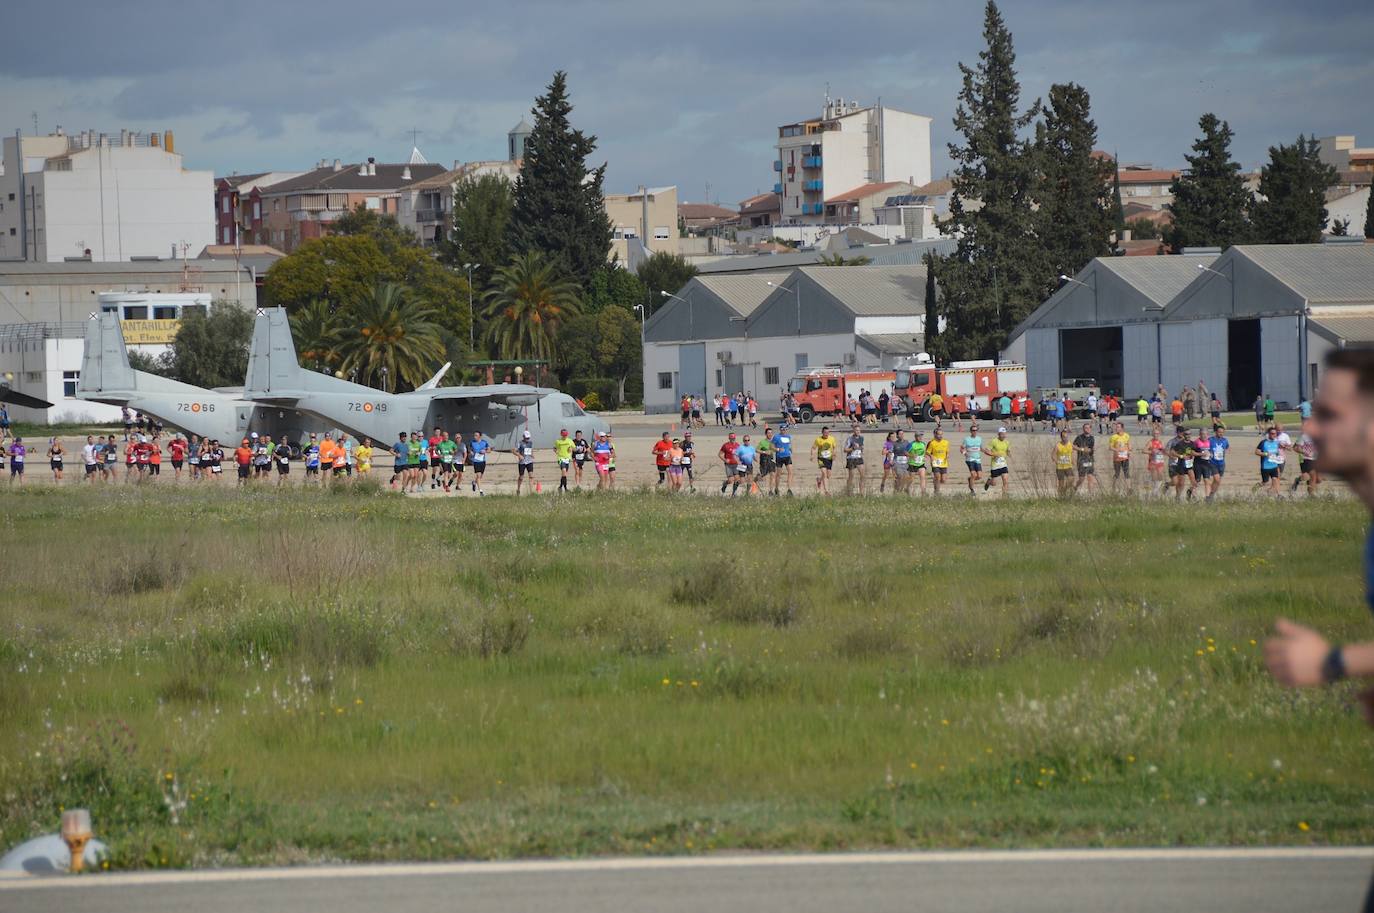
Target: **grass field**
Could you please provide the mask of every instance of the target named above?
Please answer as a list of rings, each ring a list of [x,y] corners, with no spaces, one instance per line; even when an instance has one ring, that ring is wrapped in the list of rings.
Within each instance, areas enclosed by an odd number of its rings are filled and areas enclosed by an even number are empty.
[[[1276,613],[1316,622],[1340,637],[1368,636],[1358,571],[1363,514],[1351,501],[1199,504],[825,500],[735,502],[636,495],[469,501],[410,500],[362,491],[298,493],[34,488],[2,495],[0,657],[0,847],[55,827],[62,806],[89,805],[116,867],[845,847],[1350,843],[1374,841],[1374,755],[1346,688],[1296,694],[1273,687],[1260,667],[1257,644]]]

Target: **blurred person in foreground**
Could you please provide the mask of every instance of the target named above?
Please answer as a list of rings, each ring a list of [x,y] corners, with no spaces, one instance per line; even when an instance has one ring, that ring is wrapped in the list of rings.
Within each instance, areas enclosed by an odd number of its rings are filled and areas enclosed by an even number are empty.
[[[1374,513],[1374,350],[1345,350],[1334,351],[1326,358],[1326,371],[1317,400],[1313,435],[1317,451],[1317,469],[1345,478],[1354,494]],[[1279,617],[1275,626],[1275,634],[1264,646],[1265,662],[1277,682],[1290,686],[1313,686],[1334,683],[1346,678],[1374,679],[1374,641],[1333,646],[1316,630]],[[1368,606],[1374,612],[1374,529],[1366,534],[1364,554],[1365,593]],[[1361,692],[1360,701],[1366,721],[1374,726],[1374,688]],[[1374,888],[1365,899],[1364,911],[1374,913]]]

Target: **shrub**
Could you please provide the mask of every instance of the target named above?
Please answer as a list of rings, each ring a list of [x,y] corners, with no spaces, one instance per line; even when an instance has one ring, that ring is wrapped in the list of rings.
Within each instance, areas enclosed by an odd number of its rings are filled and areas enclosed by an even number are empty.
[[[506,605],[484,606],[475,616],[456,619],[450,627],[449,638],[451,650],[458,655],[477,656],[485,659],[500,656],[509,656],[520,652],[526,644],[532,624],[532,617],[512,606]]]

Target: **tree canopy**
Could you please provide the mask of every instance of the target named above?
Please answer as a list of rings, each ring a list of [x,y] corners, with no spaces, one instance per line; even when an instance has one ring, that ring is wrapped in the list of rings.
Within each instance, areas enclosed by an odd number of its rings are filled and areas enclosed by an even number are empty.
[[[340,368],[357,382],[392,390],[418,387],[428,379],[443,360],[445,352],[434,310],[414,299],[405,288],[395,283],[380,283],[363,296],[351,302],[348,331],[340,334],[338,350],[342,363]]]
[[[683,256],[663,251],[657,251],[640,263],[636,272],[637,277],[646,290],[648,297],[649,312],[651,313],[667,301],[661,296],[664,291],[673,294],[678,293],[685,284],[698,274],[696,267],[687,262]]]
[[[487,322],[486,340],[495,354],[504,359],[537,359],[554,360],[558,332],[561,325],[581,312],[576,284],[560,275],[555,263],[536,252],[526,252],[515,257],[495,275],[492,287],[484,295],[484,316]]]
[[[1314,135],[1310,140],[1300,134],[1292,145],[1281,144],[1269,148],[1270,161],[1262,168],[1259,186],[1259,197],[1253,205],[1251,220],[1254,240],[1259,243],[1289,244],[1320,243],[1328,218],[1325,202],[1325,191],[1337,182],[1338,174],[1335,168],[1321,160],[1319,154],[1320,144]]]
[[[1224,248],[1247,241],[1250,229],[1247,216],[1251,196],[1245,186],[1240,165],[1231,158],[1230,147],[1233,133],[1228,124],[1208,112],[1198,120],[1202,135],[1192,144],[1193,154],[1184,156],[1189,166],[1170,186],[1173,202],[1167,205],[1175,220],[1165,234],[1166,241],[1177,251],[1186,247],[1215,246]]]
[[[1038,194],[1037,231],[1044,253],[1046,270],[1040,295],[1047,296],[1057,288],[1059,274],[1074,275],[1095,258],[1109,254],[1118,200],[1115,196],[1115,169],[1112,160],[1093,155],[1098,132],[1090,114],[1090,100],[1086,89],[1072,83],[1052,85],[1043,123],[1036,133],[1041,185]]]
[[[596,149],[596,138],[572,127],[569,116],[573,109],[568,97],[566,72],[556,72],[544,95],[535,100],[533,129],[526,141],[521,172],[515,184],[508,239],[513,254],[541,253],[560,271],[582,287],[606,262],[611,246],[612,225],[605,210],[602,184],[605,164],[589,170],[586,160]]]
[[[245,378],[254,320],[252,312],[227,302],[220,302],[209,309],[208,313],[189,312],[182,317],[175,336],[169,348],[160,358],[159,373],[184,383],[206,388],[241,386]]]
[[[513,204],[513,188],[511,182],[501,175],[489,174],[474,178],[466,178],[456,183],[454,188],[452,224],[449,238],[440,246],[441,260],[455,269],[464,269],[466,264],[477,264],[473,271],[474,285],[479,288],[486,288],[497,270],[508,263],[510,256],[508,233]]]

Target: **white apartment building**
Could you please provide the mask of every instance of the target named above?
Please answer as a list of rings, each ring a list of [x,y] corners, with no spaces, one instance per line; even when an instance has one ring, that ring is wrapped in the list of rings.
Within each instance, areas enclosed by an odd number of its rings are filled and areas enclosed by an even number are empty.
[[[15,135],[3,140],[3,172],[0,177],[0,260],[59,262],[79,256],[97,262],[128,261],[142,258],[179,256],[183,247],[196,252],[215,242],[214,215],[208,204],[215,196],[212,172],[187,170],[174,149],[172,134],[140,134],[125,130],[116,135],[86,131],[70,136],[60,131],[43,137]]]
[[[865,185],[892,182],[922,185],[931,181],[930,118],[880,105],[860,106],[858,102],[827,98],[821,116],[778,127],[777,156],[773,165],[777,180],[773,190],[782,198],[780,219],[783,224],[825,224],[827,200]]]

